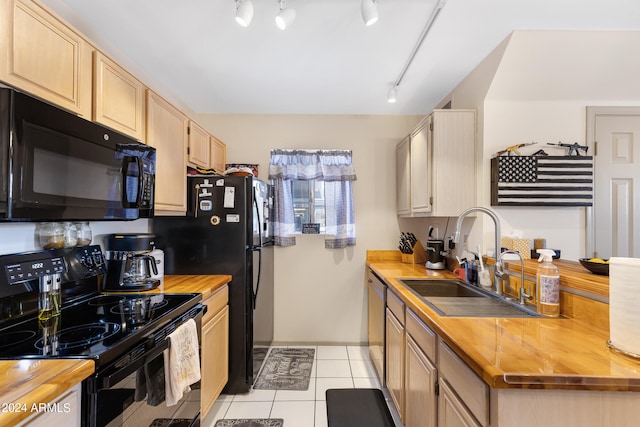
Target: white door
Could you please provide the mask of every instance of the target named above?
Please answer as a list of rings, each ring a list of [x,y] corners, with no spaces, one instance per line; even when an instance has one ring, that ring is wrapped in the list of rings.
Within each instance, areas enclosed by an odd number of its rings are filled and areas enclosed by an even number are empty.
[[[595,107],[590,111],[597,110],[596,114],[589,114],[589,127],[593,132],[593,141],[597,141],[597,152],[595,158],[595,178],[593,220],[593,253],[587,252],[587,256],[595,256],[606,259],[612,256],[625,257],[640,257],[640,108],[613,108]]]

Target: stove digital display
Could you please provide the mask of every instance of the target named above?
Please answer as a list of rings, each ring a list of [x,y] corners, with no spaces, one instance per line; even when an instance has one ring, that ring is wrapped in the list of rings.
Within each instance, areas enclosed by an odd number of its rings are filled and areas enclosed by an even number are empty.
[[[42,276],[54,274],[61,274],[66,271],[65,264],[62,257],[58,257],[54,258],[50,258],[30,261],[12,264],[5,266],[5,273],[7,281],[10,285],[13,285],[38,278]]]

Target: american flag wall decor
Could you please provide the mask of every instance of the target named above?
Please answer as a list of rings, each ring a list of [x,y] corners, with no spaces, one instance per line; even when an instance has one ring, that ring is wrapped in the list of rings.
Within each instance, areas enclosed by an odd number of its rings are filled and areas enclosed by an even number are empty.
[[[499,156],[491,159],[491,206],[592,206],[593,200],[593,156]]]

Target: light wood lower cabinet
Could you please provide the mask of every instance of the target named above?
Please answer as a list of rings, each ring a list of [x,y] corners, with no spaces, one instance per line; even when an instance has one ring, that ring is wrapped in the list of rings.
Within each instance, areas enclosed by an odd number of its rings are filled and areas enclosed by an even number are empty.
[[[450,386],[446,380],[441,379],[439,385],[439,397],[438,408],[439,412],[438,423],[438,427],[480,427],[480,425],[469,411],[461,400]]]
[[[93,105],[93,120],[136,139],[141,141],[145,141],[145,86],[123,68],[100,52],[95,50],[94,54]]]
[[[436,427],[437,423],[437,397],[436,392],[437,374],[437,370],[434,364],[430,361],[411,336],[407,334],[406,343],[405,388],[405,408],[404,427]]]
[[[411,310],[407,308],[405,318],[406,339],[405,362],[405,416],[404,423],[405,427],[435,427],[437,423],[437,390],[438,374],[436,366],[437,335],[416,316]]]
[[[439,338],[438,347],[438,366],[440,378],[439,383],[441,389],[444,382],[448,385],[453,392],[457,395],[462,406],[458,408],[461,413],[465,407],[470,416],[476,419],[478,425],[485,427],[489,425],[489,386],[469,368],[455,353],[455,352]],[[445,408],[439,407],[439,412]],[[439,426],[449,425],[440,423]]]
[[[405,338],[404,315],[404,303],[387,288],[387,303],[385,332],[386,338],[385,344],[386,360],[385,370],[386,374],[386,386],[396,407],[401,420],[404,420],[404,414],[405,372],[404,368],[405,362]]]
[[[229,315],[228,300],[228,288],[226,285],[202,302],[208,307],[202,323],[201,354],[201,419],[206,417],[228,380]]]
[[[82,37],[43,8],[31,1],[19,0],[1,0],[0,5],[0,81],[25,91],[91,120],[92,96],[92,55],[93,47]]]

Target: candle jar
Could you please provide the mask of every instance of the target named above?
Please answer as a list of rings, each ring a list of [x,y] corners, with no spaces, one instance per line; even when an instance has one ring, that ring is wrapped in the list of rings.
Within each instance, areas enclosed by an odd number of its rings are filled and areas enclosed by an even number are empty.
[[[90,226],[89,222],[80,222],[75,224],[77,231],[77,246],[87,246],[91,244],[92,238],[92,230]]]
[[[55,249],[60,248],[64,246],[64,228],[62,224],[54,222],[52,223],[44,223],[40,225],[38,232],[38,236],[41,247],[46,250],[51,249]]]
[[[63,247],[76,247],[78,239],[77,234],[77,230],[75,224],[71,223],[72,222],[64,223],[64,242]]]

